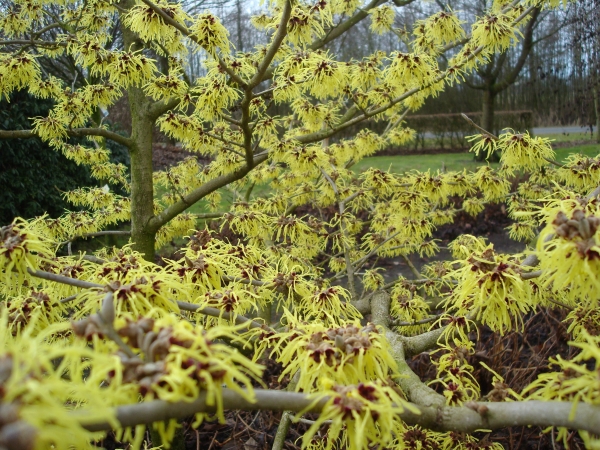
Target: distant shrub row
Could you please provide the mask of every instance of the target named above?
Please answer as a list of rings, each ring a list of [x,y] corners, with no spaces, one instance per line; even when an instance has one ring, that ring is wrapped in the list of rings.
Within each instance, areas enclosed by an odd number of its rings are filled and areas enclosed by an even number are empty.
[[[0,226],[10,223],[17,216],[29,218],[47,213],[53,217],[60,216],[69,205],[63,200],[61,193],[82,186],[99,185],[97,181],[91,178],[89,169],[83,166],[79,166],[48,146],[36,137],[31,139],[0,140]],[[25,92],[21,91],[11,95],[10,101],[3,99],[0,103],[0,129],[8,130],[31,129],[31,117],[46,116],[52,105],[50,101],[35,99]],[[113,161],[128,164],[128,155],[126,149],[110,141],[106,144],[111,151]]]
[[[466,149],[470,145],[464,137],[479,133],[459,114],[435,114],[431,115],[417,115],[409,116],[405,119],[407,126],[417,131],[417,139],[405,147],[415,150],[426,148],[454,149]],[[517,131],[531,130],[533,126],[533,112],[528,110],[520,111],[499,111],[494,114],[495,130],[488,130],[498,134],[503,128],[511,128]],[[481,123],[482,112],[465,113],[476,123]],[[425,135],[428,131],[433,137]]]

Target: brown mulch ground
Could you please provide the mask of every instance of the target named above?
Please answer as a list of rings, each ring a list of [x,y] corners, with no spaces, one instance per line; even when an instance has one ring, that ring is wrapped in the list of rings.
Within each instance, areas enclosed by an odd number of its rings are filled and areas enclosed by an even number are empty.
[[[474,375],[481,387],[482,395],[492,390],[492,375],[478,363],[483,362],[503,377],[513,390],[520,392],[540,374],[549,371],[549,358],[560,354],[566,359],[572,358],[576,352],[575,348],[567,345],[569,338],[566,325],[562,323],[566,315],[564,311],[541,308],[525,317],[523,333],[512,333],[502,336],[486,327],[480,327],[475,354],[469,358],[469,363],[475,368]],[[554,439],[555,433],[542,433],[541,427],[513,427],[493,432],[489,436],[490,441],[499,442],[508,450],[561,449],[566,448]],[[413,358],[409,363],[415,372],[423,379],[435,379],[435,368],[431,363],[429,354],[422,354]],[[576,433],[572,432],[568,437],[569,449],[584,449],[583,443]],[[478,437],[486,436],[480,433]]]
[[[209,161],[195,153],[190,152],[183,149],[179,146],[168,143],[153,143],[153,168],[160,171],[165,170],[174,165],[190,157],[196,158],[203,164]]]

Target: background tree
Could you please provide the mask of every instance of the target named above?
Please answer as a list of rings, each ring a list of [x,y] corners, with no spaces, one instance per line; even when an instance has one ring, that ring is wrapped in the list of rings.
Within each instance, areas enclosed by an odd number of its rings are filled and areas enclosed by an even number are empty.
[[[8,448],[90,448],[111,429],[134,448],[142,448],[147,423],[156,431],[151,444],[170,445],[180,418],[193,415],[196,426],[212,414],[223,422],[226,409],[284,410],[272,447],[282,449],[292,414],[313,414],[302,440],[302,448],[500,447],[472,433],[518,424],[558,428],[558,439],[566,444],[573,428],[587,447],[598,446],[600,405],[598,400],[600,264],[599,160],[572,154],[564,164],[556,161],[549,141],[518,132],[498,136],[476,125],[473,152],[501,153],[500,167],[483,166],[475,172],[352,172],[352,165],[388,145],[409,141],[414,133],[402,124],[406,114],[519,41],[518,29],[536,9],[556,7],[555,2],[497,2],[466,31],[457,14],[445,9],[417,20],[409,31],[395,29],[394,14],[409,3],[274,1],[251,22],[265,33],[268,41],[244,52],[233,52],[225,26],[208,10],[189,14],[181,3],[90,0],[84,3],[49,4],[20,0],[5,7],[1,19],[0,91],[4,96],[20,90],[55,103],[49,114],[33,118],[31,130],[0,130],[0,139],[22,139],[36,137],[89,169],[92,176],[112,189],[82,188],[64,194],[72,204],[86,209],[53,218],[19,219],[0,229],[0,296],[5,300],[0,316],[1,446]],[[471,373],[479,324],[500,335],[521,330],[527,313],[550,307],[565,308],[573,352],[553,360],[553,369],[516,392],[488,365],[492,384],[486,390]],[[509,235],[527,242],[537,237],[537,246],[515,255],[501,254],[483,239],[465,234],[449,244],[452,257],[386,283],[378,259],[439,252],[433,229],[452,220],[458,209],[474,215],[493,202],[505,202],[514,220]],[[372,33],[392,32],[401,39],[400,50],[341,61],[325,49],[366,18]],[[154,127],[210,161],[202,165],[193,157],[163,172],[152,172]],[[130,245],[73,255],[69,243],[81,238],[116,232],[106,227],[131,220]],[[100,113],[126,93],[132,121],[131,133],[124,137],[106,126]],[[44,57],[70,57],[85,81],[80,86],[46,75],[38,61]],[[155,261],[154,248],[185,234],[189,239],[172,260]],[[106,139],[128,147],[131,167],[110,162]],[[278,382],[288,390],[262,389],[264,364],[281,365]],[[409,366],[411,357],[430,351],[432,372],[422,380]],[[200,54],[205,70],[194,80],[186,65],[190,53]],[[220,217],[220,230],[197,229],[199,218]],[[234,204],[222,204],[219,189],[226,187],[236,193]],[[530,178],[512,190],[513,176],[524,171]],[[383,123],[380,135],[362,126],[369,121]],[[349,139],[339,139],[340,131],[358,129]],[[267,186],[270,194],[254,194],[255,186]],[[289,114],[273,115],[273,103]],[[129,197],[115,192],[117,186],[131,193]],[[88,138],[85,146],[71,139]]]
[[[573,29],[572,40],[575,56],[574,63],[581,75],[587,75],[587,89],[585,89],[580,97],[582,105],[591,106],[595,117],[596,137],[597,142],[600,143],[600,74],[600,21],[599,2],[591,0],[574,6],[573,9],[572,27]],[[590,125],[595,122],[590,121]]]
[[[494,118],[495,100],[497,95],[504,90],[510,87],[517,79],[526,62],[534,43],[534,29],[540,13],[540,9],[536,9],[531,15],[523,32],[523,38],[520,42],[518,59],[510,65],[506,64],[509,54],[506,52],[499,55],[494,55],[490,57],[490,61],[477,69],[475,73],[481,81],[480,83],[465,80],[469,87],[483,91],[483,97],[481,126],[487,130],[494,130],[494,132],[498,132],[494,124]],[[509,70],[502,73],[505,66],[509,66]]]

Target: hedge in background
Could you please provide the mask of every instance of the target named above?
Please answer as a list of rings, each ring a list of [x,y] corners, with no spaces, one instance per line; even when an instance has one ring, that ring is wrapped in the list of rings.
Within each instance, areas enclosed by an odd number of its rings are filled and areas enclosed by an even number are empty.
[[[0,140],[0,225],[9,224],[16,216],[30,218],[47,213],[54,218],[63,213],[67,205],[60,193],[82,186],[91,186],[99,183],[91,178],[89,168],[80,166],[64,157],[61,153],[54,151],[38,138],[17,140]],[[12,94],[10,101],[4,100],[0,101],[0,130],[31,129],[30,117],[46,116],[53,102],[33,98],[23,90]],[[111,150],[113,162],[129,163],[126,149],[110,141],[106,144]]]

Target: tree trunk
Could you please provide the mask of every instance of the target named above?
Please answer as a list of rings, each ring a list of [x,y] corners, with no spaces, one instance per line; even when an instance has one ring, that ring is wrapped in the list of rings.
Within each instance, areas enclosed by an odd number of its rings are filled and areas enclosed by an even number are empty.
[[[494,120],[495,100],[496,94],[491,87],[488,87],[483,90],[482,116],[480,126],[487,131],[494,134],[496,131],[494,125]],[[473,158],[477,161],[482,161],[488,156],[481,152]],[[499,161],[499,155],[493,153],[488,160],[495,162]]]
[[[134,144],[130,150],[131,170],[131,236],[135,250],[143,254],[146,260],[153,261],[154,257],[155,233],[147,228],[147,224],[154,214],[153,193],[153,185],[152,146],[153,122],[145,116],[143,108],[146,102],[141,90],[135,88],[129,90],[130,107],[132,119],[132,137]],[[131,91],[140,91],[137,94]]]
[[[147,224],[154,214],[153,189],[152,143],[153,137],[154,120],[147,115],[151,101],[144,93],[140,87],[132,86],[127,91],[132,123],[131,137],[133,144],[130,148],[131,198],[131,238],[134,249],[144,255],[145,260],[154,261],[155,231],[150,230]],[[124,47],[135,51],[142,47],[136,34],[122,25],[122,31]]]
[[[481,127],[487,131],[491,133],[495,133],[496,131],[494,126],[495,94],[492,90],[488,88],[483,91],[482,118],[481,123]]]
[[[238,46],[237,50],[240,52],[244,52],[244,45],[242,25],[242,0],[236,0],[236,20],[237,36]]]
[[[600,88],[597,83],[593,88],[593,93],[594,107],[596,119],[596,139],[597,143],[600,143]]]

